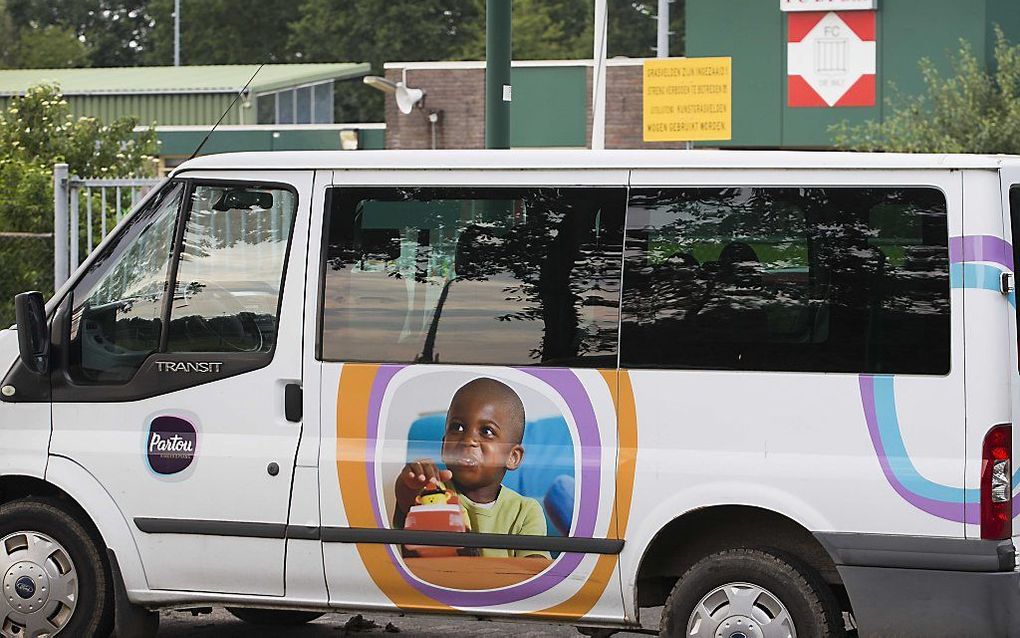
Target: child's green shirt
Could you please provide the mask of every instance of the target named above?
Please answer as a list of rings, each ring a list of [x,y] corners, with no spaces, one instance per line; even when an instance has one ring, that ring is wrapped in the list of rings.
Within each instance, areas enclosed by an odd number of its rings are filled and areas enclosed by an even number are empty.
[[[463,495],[458,495],[460,506],[469,523],[469,527],[472,532],[482,533],[547,536],[547,524],[542,507],[537,500],[523,496],[502,485],[495,502],[487,504],[475,503]],[[482,556],[495,557],[516,557],[539,556],[549,559],[550,553],[537,550],[514,550],[485,548],[481,552]]]

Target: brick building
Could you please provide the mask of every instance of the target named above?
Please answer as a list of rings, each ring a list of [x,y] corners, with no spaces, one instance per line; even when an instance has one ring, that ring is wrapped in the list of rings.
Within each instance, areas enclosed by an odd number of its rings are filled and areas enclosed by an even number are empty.
[[[485,62],[393,62],[385,65],[386,79],[426,91],[420,108],[407,115],[401,114],[393,98],[386,100],[386,149],[424,149],[435,148],[484,149],[484,96]],[[511,146],[516,147],[585,147],[590,145],[593,62],[584,60],[564,61],[516,61],[512,66]],[[606,148],[681,148],[682,144],[642,143],[642,59],[615,59],[608,61],[607,69]]]
[[[807,149],[832,147],[834,124],[884,120],[890,113],[889,97],[921,94],[925,88],[919,65],[921,58],[929,58],[942,73],[952,73],[951,59],[965,40],[986,70],[994,67],[995,28],[1001,28],[1010,42],[1020,42],[1020,15],[1013,0],[813,0],[812,4],[787,0],[685,0],[674,5],[685,14],[685,56],[732,58],[732,141],[696,143],[698,147],[767,148]],[[426,91],[423,108],[402,116],[391,97],[386,99],[386,148],[430,148],[434,128],[436,148],[482,148],[484,144],[484,62],[398,63],[386,64],[386,77]],[[515,63],[512,70],[511,145],[515,147],[584,147],[590,144],[592,61],[586,60]],[[610,59],[607,66],[606,148],[676,147],[682,144],[647,144],[642,141],[642,59]],[[802,11],[821,6],[825,11]]]

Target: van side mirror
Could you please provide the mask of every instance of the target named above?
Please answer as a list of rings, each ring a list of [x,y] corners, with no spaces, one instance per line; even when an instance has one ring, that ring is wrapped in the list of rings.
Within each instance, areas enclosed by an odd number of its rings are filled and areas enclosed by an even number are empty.
[[[19,294],[15,296],[15,310],[20,356],[26,368],[36,374],[46,374],[49,370],[50,337],[47,322],[43,297],[40,292],[34,291]]]

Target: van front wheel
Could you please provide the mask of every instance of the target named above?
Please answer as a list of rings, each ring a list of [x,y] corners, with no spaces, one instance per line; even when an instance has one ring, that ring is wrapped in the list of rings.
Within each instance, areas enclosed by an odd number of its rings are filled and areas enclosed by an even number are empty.
[[[842,618],[838,604],[830,589],[809,569],[788,556],[757,549],[732,549],[710,555],[693,565],[676,584],[665,604],[660,629],[660,636],[696,638],[779,638],[816,637],[825,638],[846,635],[841,628]]]
[[[97,543],[78,520],[64,510],[56,499],[25,499],[12,501],[0,506],[0,589],[0,636],[107,636],[113,629],[114,598],[108,571]]]

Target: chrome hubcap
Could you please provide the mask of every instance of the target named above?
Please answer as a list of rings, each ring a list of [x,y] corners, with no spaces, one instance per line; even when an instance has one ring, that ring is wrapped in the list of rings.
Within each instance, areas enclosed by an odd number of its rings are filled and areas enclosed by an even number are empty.
[[[749,583],[729,583],[714,589],[701,599],[693,611],[687,624],[687,637],[692,638],[796,638],[796,631],[789,612],[779,599],[764,588]]]
[[[65,548],[53,539],[42,533],[22,531],[13,533],[0,540],[0,571],[2,575],[2,597],[0,601],[0,635],[4,638],[43,638],[53,636],[66,626],[73,614],[77,602],[78,588],[77,572]]]

